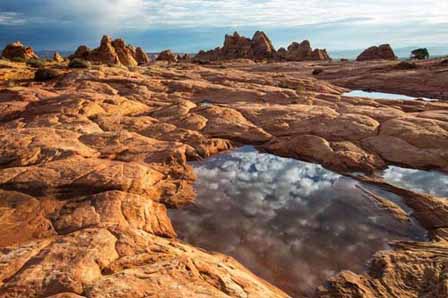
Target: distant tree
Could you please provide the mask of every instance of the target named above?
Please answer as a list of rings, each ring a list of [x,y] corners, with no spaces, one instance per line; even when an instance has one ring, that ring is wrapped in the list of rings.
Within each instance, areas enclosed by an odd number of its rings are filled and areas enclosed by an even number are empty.
[[[429,56],[430,58],[429,52],[427,48],[418,48],[420,49],[416,49],[411,52],[411,59],[415,59],[422,60],[429,59]]]

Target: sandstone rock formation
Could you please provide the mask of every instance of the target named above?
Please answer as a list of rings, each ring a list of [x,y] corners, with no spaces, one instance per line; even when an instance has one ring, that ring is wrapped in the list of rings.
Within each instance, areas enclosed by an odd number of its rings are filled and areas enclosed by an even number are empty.
[[[176,64],[129,70],[105,65],[87,69],[67,70],[51,82],[20,82],[12,88],[0,81],[0,232],[0,298],[34,297],[206,297],[289,297],[285,293],[254,275],[232,258],[193,247],[178,240],[167,213],[167,208],[184,206],[194,200],[194,175],[188,161],[201,159],[242,144],[256,145],[272,153],[316,162],[341,173],[361,172],[368,175],[391,164],[448,172],[448,103],[380,101],[342,96],[345,89],[300,73],[294,63],[279,74],[279,64],[246,64],[241,66],[229,64],[226,68]],[[406,203],[414,212],[416,218],[433,236],[428,242],[396,242],[390,251],[377,253],[368,274],[341,273],[318,290],[321,297],[446,297],[446,266],[448,251],[446,227],[448,215],[447,200],[405,192]],[[369,181],[381,187],[390,187],[378,181]],[[0,68],[0,74],[10,72],[9,68]]]
[[[139,65],[141,65],[148,64],[151,60],[147,53],[140,47],[137,47],[135,53],[135,59]]]
[[[31,47],[26,47],[19,41],[17,41],[13,43],[6,46],[2,52],[2,57],[9,59],[19,58],[22,59],[26,60],[31,59],[37,59],[39,58],[37,54],[35,53]]]
[[[135,66],[149,62],[149,58],[148,57],[141,48],[135,48],[131,45],[127,45],[123,39],[112,40],[112,38],[108,36],[103,36],[99,47],[93,50],[91,50],[87,47],[83,45],[78,48],[73,55],[69,56],[69,60],[78,59],[76,58],[98,63],[114,65]]]
[[[274,57],[275,51],[270,40],[264,32],[256,31],[252,39],[241,36],[236,32],[232,35],[226,35],[223,47],[212,50],[207,52],[201,51],[194,57],[194,61],[199,62],[207,62],[220,60],[243,59],[248,59],[259,60],[270,59]]]
[[[64,57],[62,57],[62,56],[59,52],[55,52],[53,56],[53,61],[58,62],[56,63],[61,63],[65,61]]]
[[[358,56],[356,60],[358,61],[379,60],[396,60],[397,58],[393,50],[389,44],[382,44],[384,45],[377,46],[373,46],[365,50]]]
[[[300,43],[294,42],[290,45],[289,45],[287,50],[283,48],[279,49],[277,53],[277,60],[296,61],[302,61],[317,60],[322,61],[331,60],[331,59],[325,49],[317,49],[313,50],[309,41],[305,40]]]
[[[265,33],[258,30],[251,39],[241,36],[236,32],[232,35],[226,35],[223,47],[208,51],[200,51],[194,58],[195,62],[203,63],[222,60],[245,59],[249,59],[257,61],[267,60],[276,61],[297,61],[318,60],[322,61],[331,60],[331,59],[325,49],[318,49],[312,50],[310,42],[306,40],[301,43],[293,42],[288,48],[288,50],[281,48],[277,51],[274,48],[271,41]]]
[[[176,54],[175,54],[170,50],[165,50],[161,52],[160,52],[157,57],[156,60],[158,61],[162,61],[173,62],[173,63],[178,61],[178,58]]]

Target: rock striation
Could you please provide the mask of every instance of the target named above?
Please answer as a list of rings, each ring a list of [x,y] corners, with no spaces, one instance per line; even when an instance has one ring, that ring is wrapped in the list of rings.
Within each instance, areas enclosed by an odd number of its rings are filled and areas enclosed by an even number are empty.
[[[83,69],[65,69],[52,80],[43,82],[19,82],[13,87],[0,80],[0,236],[0,298],[51,297],[120,298],[167,297],[289,297],[283,291],[257,277],[232,258],[196,248],[178,240],[166,208],[178,208],[194,201],[194,175],[188,161],[198,160],[243,144],[249,144],[279,155],[317,162],[340,173],[360,172],[369,175],[392,164],[415,168],[448,171],[448,103],[415,101],[410,103],[372,100],[342,96],[345,89],[300,73],[294,65],[279,74],[279,64],[247,64],[242,67],[230,64],[224,68],[185,64],[170,64],[131,71],[124,68],[103,66]],[[448,207],[446,199],[391,189],[402,195],[415,217],[432,237],[427,242],[399,242],[390,246],[394,249],[376,254],[367,275],[343,271],[317,292],[320,297],[446,297],[446,268],[448,249],[447,223]],[[10,72],[12,68],[0,68],[0,78]],[[10,67],[27,68],[24,64],[11,63]],[[392,188],[372,180],[378,186]]]
[[[16,41],[16,42],[10,44],[6,46],[2,52],[2,57],[9,59],[15,59],[17,58],[25,60],[34,59],[38,59],[39,57],[38,56],[31,47],[27,47],[23,45],[20,41]]]
[[[244,59],[249,59],[257,61],[267,60],[276,61],[284,61],[331,60],[326,50],[318,49],[312,50],[310,42],[306,40],[301,43],[292,43],[287,49],[281,48],[277,51],[275,50],[269,37],[263,32],[257,31],[251,39],[241,36],[236,32],[232,35],[226,35],[223,47],[208,51],[200,51],[194,58],[195,62],[205,63],[207,62],[223,60]]]
[[[373,46],[365,50],[358,56],[356,60],[358,61],[379,60],[397,60],[397,58],[393,50],[389,44],[382,44],[384,45],[377,46]]]
[[[147,54],[140,48],[134,48],[133,46],[129,45],[122,39],[118,39],[112,40],[111,36],[103,36],[99,47],[95,49],[91,50],[86,46],[82,45],[76,50],[74,54],[69,57],[70,60],[76,59],[80,59],[102,64],[131,66],[130,67],[148,63],[150,60]]]

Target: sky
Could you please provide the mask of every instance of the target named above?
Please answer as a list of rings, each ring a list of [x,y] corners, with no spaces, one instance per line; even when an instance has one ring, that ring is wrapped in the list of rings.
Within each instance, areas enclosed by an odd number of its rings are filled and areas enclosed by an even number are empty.
[[[256,29],[267,32],[276,47],[287,46],[290,42],[309,39],[314,47],[326,48],[330,51],[335,50],[361,49],[378,43],[390,43],[395,47],[413,47],[420,46],[448,48],[448,0],[274,0],[0,0],[0,48],[17,39],[39,50],[73,50],[82,43],[94,48],[103,34],[124,38],[129,42],[143,47],[151,53],[170,48],[178,52],[195,52],[201,49],[209,49],[222,45],[224,34],[238,31],[250,37]]]

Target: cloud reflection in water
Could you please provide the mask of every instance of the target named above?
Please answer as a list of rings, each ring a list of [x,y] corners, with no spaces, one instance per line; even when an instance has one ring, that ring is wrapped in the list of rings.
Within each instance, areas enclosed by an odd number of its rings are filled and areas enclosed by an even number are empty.
[[[196,205],[179,210],[170,211],[171,217],[179,235],[183,240],[203,248],[220,252],[233,256],[255,273],[291,294],[294,297],[312,294],[313,290],[326,279],[337,272],[347,269],[359,272],[364,270],[366,261],[378,250],[386,248],[388,240],[408,239],[421,237],[420,230],[411,225],[398,222],[376,207],[374,203],[361,195],[360,190],[356,188],[357,181],[331,172],[317,165],[257,152],[251,147],[243,147],[232,152],[219,155],[194,165],[197,176],[196,189],[198,196]]]

